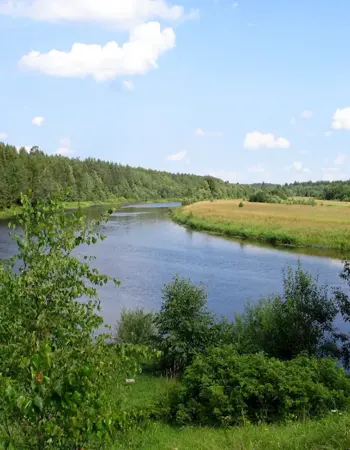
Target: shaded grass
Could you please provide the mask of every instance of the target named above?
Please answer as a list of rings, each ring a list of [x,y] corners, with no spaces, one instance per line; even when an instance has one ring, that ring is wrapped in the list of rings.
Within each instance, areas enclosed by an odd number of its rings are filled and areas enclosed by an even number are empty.
[[[178,429],[160,423],[151,425],[141,432],[124,436],[119,444],[112,446],[109,450],[151,450],[254,450],[303,450],[307,449],[312,450],[341,450],[350,449],[350,415],[331,417],[319,421],[302,423],[291,423],[284,426],[247,426],[238,428],[224,429],[186,427]]]
[[[322,202],[322,207],[319,201],[317,206],[255,203],[245,203],[243,208],[238,208],[239,200],[231,200],[229,201],[203,202],[197,203],[173,210],[172,216],[175,221],[196,230],[209,232],[235,238],[248,239],[277,246],[334,249],[345,251],[350,250],[350,204],[343,202]]]
[[[150,423],[143,428],[130,431],[120,436],[115,443],[107,447],[108,450],[217,450],[268,450],[287,449],[294,450],[310,449],[314,450],[327,449],[341,450],[350,449],[350,414],[346,413],[342,415],[335,413],[319,421],[291,422],[285,425],[267,425],[263,424],[258,426],[247,425],[243,427],[226,428],[186,427],[177,428],[159,422]],[[138,407],[147,408],[172,389],[176,383],[174,380],[149,376],[141,376],[136,379],[136,383],[127,386],[126,393],[123,402],[123,407],[130,408]],[[120,396],[118,392],[114,392],[114,395]]]

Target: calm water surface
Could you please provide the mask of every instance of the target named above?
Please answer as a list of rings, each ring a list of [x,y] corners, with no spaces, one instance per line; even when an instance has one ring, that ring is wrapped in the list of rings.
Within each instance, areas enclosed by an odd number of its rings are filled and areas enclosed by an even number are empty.
[[[122,286],[116,287],[109,285],[101,288],[100,292],[103,308],[103,314],[107,322],[113,325],[118,318],[122,307],[132,308],[138,306],[142,306],[148,309],[158,309],[161,303],[161,292],[164,284],[169,282],[176,273],[197,283],[203,282],[207,288],[209,307],[217,314],[232,318],[234,313],[242,310],[247,299],[256,300],[263,296],[280,292],[282,281],[281,271],[288,266],[296,267],[299,257],[304,267],[332,287],[342,285],[339,276],[342,266],[340,260],[323,257],[308,256],[233,241],[188,230],[172,222],[168,217],[167,208],[176,204],[142,204],[125,207],[114,213],[108,223],[103,226],[103,233],[107,235],[108,239],[89,248],[89,253],[95,255],[97,259],[94,264],[103,272],[120,280]],[[15,252],[15,247],[8,235],[8,228],[6,222],[0,222],[0,259],[6,259]],[[92,216],[102,213],[100,208],[91,208],[87,213]]]

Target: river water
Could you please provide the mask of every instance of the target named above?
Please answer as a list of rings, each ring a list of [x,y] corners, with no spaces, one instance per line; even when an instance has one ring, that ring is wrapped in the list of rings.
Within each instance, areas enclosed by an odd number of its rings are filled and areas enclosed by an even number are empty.
[[[218,315],[224,315],[231,319],[235,312],[242,311],[247,300],[255,301],[261,297],[280,292],[282,284],[282,269],[290,266],[295,268],[300,257],[303,267],[319,277],[322,282],[327,282],[330,287],[341,286],[339,275],[342,265],[340,260],[324,257],[310,256],[228,240],[222,238],[188,230],[172,222],[169,217],[167,208],[177,204],[149,204],[124,207],[112,215],[109,222],[101,228],[107,239],[89,248],[89,253],[97,257],[94,265],[103,272],[120,280],[121,286],[107,285],[100,289],[100,295],[102,302],[102,311],[106,322],[114,325],[119,316],[122,307],[132,308],[142,306],[149,310],[157,310],[161,303],[162,287],[177,274],[190,279],[195,283],[204,283],[208,293],[208,307]],[[0,222],[0,259],[6,259],[15,253],[15,246],[9,237],[6,222]],[[100,208],[91,208],[87,214],[91,216],[97,216],[102,212]]]

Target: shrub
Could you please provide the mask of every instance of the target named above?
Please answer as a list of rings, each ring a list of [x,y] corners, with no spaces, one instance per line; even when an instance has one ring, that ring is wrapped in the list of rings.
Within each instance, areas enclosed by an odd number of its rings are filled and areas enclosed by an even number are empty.
[[[331,410],[348,408],[350,397],[350,381],[344,369],[337,367],[336,362],[330,359],[312,359],[302,356],[294,360],[285,362],[259,354],[251,355],[239,355],[231,345],[213,349],[206,354],[198,356],[184,374],[182,389],[175,398],[172,410],[173,418],[180,424],[196,423],[202,425],[237,425],[249,422],[273,422],[294,419],[303,419],[322,416]]]
[[[159,349],[164,353],[161,359],[161,369],[168,374],[174,375],[181,374],[186,366],[191,363],[196,353],[205,350],[212,342],[212,334],[211,329],[214,324],[214,318],[208,311],[206,305],[207,295],[203,287],[198,287],[190,283],[190,281],[176,277],[170,284],[166,285],[163,291],[163,303],[160,311],[155,318],[155,322],[158,334],[157,340]]]
[[[128,310],[123,308],[120,319],[117,324],[116,335],[116,342],[120,343],[129,344],[149,346],[153,346],[156,332],[156,328],[154,322],[154,313],[146,312],[141,308],[134,310]]]
[[[96,331],[104,324],[99,312],[100,306],[96,288],[111,280],[96,269],[91,269],[86,260],[75,256],[76,249],[82,244],[92,244],[103,238],[96,230],[97,223],[87,224],[85,218],[78,213],[66,214],[62,205],[52,200],[36,202],[35,207],[29,198],[23,196],[23,206],[19,220],[21,232],[14,236],[19,252],[9,263],[0,264],[0,398],[0,448],[41,449],[71,449],[84,448],[93,436],[108,439],[120,413],[110,406],[108,387],[134,364],[134,359],[128,356],[122,347],[108,345],[105,335],[96,335]],[[137,353],[137,347],[131,348]]]
[[[244,207],[244,203],[241,201],[238,206],[241,208]]]
[[[334,324],[338,309],[334,298],[329,298],[327,286],[319,287],[317,281],[313,280],[312,276],[302,270],[300,264],[295,271],[290,269],[284,274],[283,295],[260,300],[256,305],[248,304],[244,313],[236,316],[234,323],[235,342],[242,353],[263,351],[270,356],[286,360],[291,359],[303,352],[313,355],[319,355],[330,354],[337,355],[336,340],[337,333]]]

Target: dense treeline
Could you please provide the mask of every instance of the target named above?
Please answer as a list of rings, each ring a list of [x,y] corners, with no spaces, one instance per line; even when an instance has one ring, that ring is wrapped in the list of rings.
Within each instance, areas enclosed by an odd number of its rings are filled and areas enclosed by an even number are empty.
[[[190,174],[171,173],[127,166],[91,158],[83,160],[55,155],[47,155],[37,147],[33,147],[28,153],[25,148],[18,149],[14,146],[0,143],[0,210],[20,203],[20,194],[31,190],[36,198],[47,198],[59,192],[64,201],[102,201],[114,198],[134,199],[140,201],[171,199],[187,200],[191,202],[209,199],[240,198],[249,198],[254,194],[262,191],[275,202],[295,196],[312,197],[320,199],[350,201],[350,181],[324,182],[314,182],[286,184],[282,186],[269,184],[242,185],[230,183],[211,176],[201,176]]]
[[[310,197],[323,200],[329,200],[350,201],[350,180],[346,181],[318,181],[314,182],[310,181],[306,182],[296,182],[289,184],[284,184],[283,186],[263,183],[259,184],[255,184],[251,186],[256,192],[263,191],[271,197],[279,198],[283,200],[289,197]]]
[[[61,191],[65,191],[63,199],[67,201],[94,201],[105,200],[115,197],[143,201],[159,199],[184,199],[201,200],[213,198],[236,198],[248,196],[252,189],[248,186],[232,184],[209,176],[205,177],[196,175],[176,174],[140,168],[136,168],[89,158],[85,160],[73,159],[56,155],[46,155],[38,147],[34,147],[28,152],[23,148],[18,150],[13,146],[0,143],[0,209],[19,203],[21,192],[27,192],[31,189],[36,198],[47,198]]]

